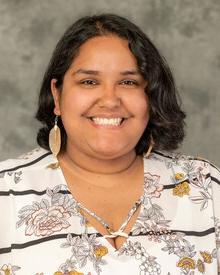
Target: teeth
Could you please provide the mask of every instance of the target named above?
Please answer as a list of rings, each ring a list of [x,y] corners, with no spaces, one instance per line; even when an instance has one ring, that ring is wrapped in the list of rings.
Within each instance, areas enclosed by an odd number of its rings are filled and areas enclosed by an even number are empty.
[[[99,118],[93,117],[92,119],[95,124],[100,125],[111,125],[116,126],[120,125],[121,121],[122,123],[122,118],[109,118],[111,119],[105,118]]]

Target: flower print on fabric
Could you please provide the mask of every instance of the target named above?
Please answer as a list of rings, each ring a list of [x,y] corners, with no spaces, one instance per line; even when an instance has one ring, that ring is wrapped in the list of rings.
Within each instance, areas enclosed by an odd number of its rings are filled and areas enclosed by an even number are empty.
[[[173,170],[174,176],[170,179],[174,182],[175,186],[173,189],[173,195],[176,196],[183,197],[185,195],[189,195],[190,190],[191,190],[189,185],[188,178],[186,174],[180,172],[176,173],[174,172],[174,168],[172,165],[171,169]]]
[[[153,192],[149,192],[150,183],[157,186],[159,185],[159,176],[146,173],[146,179],[145,183],[147,187],[145,189],[145,198],[142,212],[138,218],[132,231],[133,236],[142,233],[147,235],[148,240],[164,244],[166,245],[161,247],[163,252],[168,252],[168,254],[173,254],[177,256],[176,267],[180,268],[180,275],[193,275],[197,269],[201,273],[205,273],[206,265],[212,263],[213,259],[217,259],[216,248],[212,252],[206,251],[195,251],[195,245],[189,242],[185,237],[185,233],[174,232],[172,233],[169,229],[169,224],[171,221],[166,219],[163,214],[164,208],[163,210],[159,204],[155,203],[159,196],[153,196]],[[189,197],[189,199],[193,200],[199,199],[199,203],[202,204],[201,209],[205,209],[207,206],[208,200],[211,199],[210,192],[210,179],[206,175],[202,173],[204,171],[202,167],[196,167],[194,161],[188,162],[181,167],[183,172],[176,172],[175,170],[177,163],[175,162],[169,162],[169,167],[173,171],[171,180],[175,185],[173,191],[173,195],[181,197],[185,195]],[[190,197],[190,191],[194,188],[199,189],[200,194],[203,195],[204,201],[196,196]],[[158,191],[164,188],[159,188]]]
[[[179,259],[176,264],[176,266],[180,268],[181,272],[180,274],[187,275],[195,274],[191,271],[198,269],[199,272],[204,273],[205,271],[205,265],[208,264],[212,263],[213,259],[217,259],[216,249],[213,249],[212,253],[205,251],[198,251],[200,252],[195,251],[195,245],[191,244],[187,239],[183,237],[186,236],[182,233],[176,232],[178,233],[174,233],[166,235],[161,235],[161,242],[164,242],[166,245],[162,249],[162,251],[168,252],[168,254],[172,254],[176,255]]]
[[[151,240],[157,241],[161,242],[159,237],[161,233],[165,233],[165,234],[169,232],[169,226],[170,220],[166,220],[163,214],[163,209],[157,204],[152,202],[152,201],[149,197],[148,200],[148,204],[145,204],[143,210],[140,214],[133,227],[132,231],[132,235],[138,235],[141,233],[145,234],[148,233],[148,239]]]
[[[185,195],[189,195],[190,190],[189,183],[185,181],[181,183],[180,183],[174,187],[173,191],[173,195],[176,196],[183,197]]]
[[[156,198],[160,197],[161,193],[163,189],[163,185],[159,183],[160,177],[161,176],[151,174],[149,173],[145,173],[144,176],[144,187],[145,195],[148,197],[153,198],[151,197],[156,197]]]
[[[143,275],[157,275],[161,274],[161,268],[160,264],[157,263],[156,258],[156,257],[149,255],[146,250],[141,244],[140,242],[136,242],[132,243],[131,241],[127,241],[129,242],[125,242],[123,246],[119,249],[119,254],[117,255],[124,255],[133,257],[137,260],[138,260],[140,264],[139,265],[140,273],[138,274]]]
[[[18,274],[16,272],[20,269],[22,269],[18,266],[17,266],[9,264],[4,264],[0,269],[0,275],[14,275]]]
[[[191,196],[189,197],[192,202],[200,205],[200,210],[203,210],[208,207],[208,203],[212,200],[211,189],[211,178],[209,177],[207,177],[207,175],[202,173],[202,168],[199,167],[197,173],[197,175],[195,179],[191,180],[191,185],[198,190],[198,195],[196,196]]]
[[[215,251],[214,249],[212,254],[211,254],[208,252],[200,252],[202,259],[200,257],[197,261],[192,258],[188,257],[185,257],[181,258],[177,264],[177,267],[181,268],[181,274],[184,274],[189,275],[194,274],[192,270],[194,270],[199,269],[197,270],[201,273],[204,273],[205,271],[205,264],[209,264],[212,263],[214,257]]]
[[[163,213],[163,209],[157,204],[152,201],[157,200],[160,196],[163,189],[163,185],[159,183],[160,177],[157,175],[153,175],[149,173],[145,173],[144,176],[145,181],[144,194],[144,198],[143,209],[138,217],[132,230],[132,235],[137,235],[141,233],[149,233],[149,238],[156,240],[158,239],[158,232],[168,232],[169,223],[170,221],[165,219]]]
[[[214,221],[215,229],[216,241],[216,245],[217,249],[220,249],[220,219],[219,219],[215,217],[213,217]]]
[[[38,148],[36,148],[26,153],[19,156],[18,159],[28,160],[29,159],[34,155],[42,150],[41,149],[39,146]]]
[[[108,248],[100,244],[95,234],[91,235],[84,234],[80,237],[81,236],[74,237],[70,234],[68,234],[66,242],[61,245],[62,248],[71,248],[70,257],[66,261],[66,262],[60,265],[59,270],[56,274],[83,274],[79,271],[86,265],[88,261],[92,262],[94,268],[97,274],[101,274],[101,266],[107,264],[104,258],[108,253]]]
[[[208,207],[208,201],[212,199],[211,192],[211,178],[206,176],[208,174],[203,172],[207,165],[207,163],[202,163],[201,166],[196,166],[195,161],[193,160],[191,161],[184,162],[181,168],[186,173],[175,173],[175,166],[173,165],[169,167],[172,169],[174,175],[172,179],[172,180],[175,184],[175,187],[173,189],[173,195],[176,196],[183,197],[184,195],[188,195],[190,200],[194,203],[197,204],[201,204],[200,209],[202,210]],[[198,195],[194,196],[189,196],[191,191],[192,191],[192,188],[196,188],[198,191]]]
[[[25,235],[45,236],[49,236],[55,232],[58,232],[71,226],[68,220],[72,215],[80,215],[76,210],[76,203],[71,196],[64,192],[63,194],[61,191],[62,185],[57,185],[53,190],[47,189],[46,194],[51,200],[43,199],[39,202],[35,201],[30,205],[25,206],[19,210],[19,220],[16,224],[17,228],[25,224]]]
[[[21,177],[22,175],[22,171],[18,171],[20,172],[8,172],[9,177],[10,176],[13,176],[13,179],[15,184],[19,183],[22,179]]]
[[[57,169],[51,172],[47,165],[52,162],[50,153],[44,150],[30,157],[30,162],[24,162],[25,166],[13,171],[14,167],[21,166],[21,161],[13,161],[12,166],[4,164],[0,176],[0,184],[4,188],[0,190],[0,195],[3,196],[2,207],[7,204],[7,208],[10,215],[2,215],[2,231],[3,241],[0,246],[0,275],[103,275],[107,274],[156,275],[194,275],[217,274],[220,245],[220,207],[218,198],[220,197],[220,173],[211,165],[205,161],[196,160],[192,158],[172,157],[165,152],[153,153],[144,165],[145,181],[144,193],[141,197],[141,208],[135,224],[125,243],[113,254],[110,250],[109,246],[80,212],[80,205],[75,201],[66,185],[60,185],[61,179]],[[31,251],[38,256],[38,261],[33,261],[28,265],[26,252]],[[21,181],[15,184],[14,177],[15,173],[23,172],[20,176]],[[13,230],[9,230],[5,235],[5,228],[14,228],[17,221],[17,228],[16,237]],[[50,172],[52,176],[54,186],[48,190]],[[32,181],[38,180],[40,185],[34,191]],[[10,258],[19,259],[19,262],[12,262]],[[26,189],[21,193],[20,183]],[[12,245],[21,243],[22,247]],[[10,209],[15,209],[12,213]]]
[[[205,271],[205,266],[202,260],[200,259],[198,259],[197,264],[198,271],[201,273],[204,273]]]
[[[188,274],[189,269],[190,270],[194,270],[196,268],[196,264],[194,260],[193,259],[188,257],[185,257],[181,259],[177,264],[177,266],[181,268],[183,270],[185,270],[185,274]]]

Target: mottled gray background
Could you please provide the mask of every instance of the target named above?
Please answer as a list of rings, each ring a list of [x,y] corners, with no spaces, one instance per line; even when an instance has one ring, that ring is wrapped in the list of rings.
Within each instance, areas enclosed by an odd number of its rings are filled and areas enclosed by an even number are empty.
[[[39,124],[35,121],[34,116],[36,109],[37,96],[43,74],[55,44],[68,25],[83,15],[101,12],[112,12],[129,18],[141,27],[149,35],[168,61],[173,71],[182,99],[184,108],[188,115],[187,120],[187,136],[181,149],[183,153],[204,156],[220,166],[220,98],[219,94],[220,80],[220,37],[219,33],[220,25],[220,0],[128,0],[124,1],[112,0],[29,0],[0,0],[0,126],[0,160],[20,154],[36,146],[35,137]]]

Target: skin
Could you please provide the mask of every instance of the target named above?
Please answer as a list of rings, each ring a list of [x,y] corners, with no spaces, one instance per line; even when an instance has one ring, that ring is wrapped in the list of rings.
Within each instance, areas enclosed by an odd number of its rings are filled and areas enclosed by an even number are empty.
[[[58,156],[61,168],[68,185],[75,198],[107,221],[113,230],[118,230],[130,209],[143,192],[143,163],[142,158],[136,156],[135,147],[146,127],[149,120],[149,104],[145,90],[147,83],[139,72],[136,60],[128,47],[128,42],[114,35],[91,38],[81,46],[78,54],[64,77],[62,92],[56,88],[56,79],[51,80],[51,89],[55,104],[54,114],[61,116],[67,135],[67,150]],[[126,118],[120,126],[96,125],[90,117],[107,118],[114,118],[121,117]],[[95,228],[102,234],[107,234],[106,230],[95,220],[84,213]],[[124,237],[118,237],[114,240],[108,240],[116,248],[121,247]],[[129,232],[138,214],[137,211],[125,231]]]

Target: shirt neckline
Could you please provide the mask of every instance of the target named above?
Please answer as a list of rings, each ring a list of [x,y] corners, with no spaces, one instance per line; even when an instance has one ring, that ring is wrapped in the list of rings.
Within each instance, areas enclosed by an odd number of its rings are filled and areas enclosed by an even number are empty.
[[[144,177],[145,174],[147,170],[147,161],[145,157],[143,156],[143,173],[142,182],[143,180],[142,187],[142,193],[140,197],[134,204],[131,209],[130,209],[126,218],[121,225],[120,228],[125,224],[128,216],[135,204],[140,201],[140,210],[138,215],[128,235],[128,237],[122,244],[118,249],[111,245],[111,243],[105,238],[103,234],[102,234],[92,225],[91,225],[94,231],[94,234],[98,234],[102,236],[100,237],[105,240],[108,245],[109,249],[111,247],[112,252],[119,252],[127,243],[130,238],[130,234],[131,235],[136,223],[143,212],[144,208],[144,201],[146,197],[146,183]],[[53,155],[51,155],[51,160],[48,166],[46,167],[50,167],[50,165],[54,165],[55,169],[56,169],[60,179],[61,179],[62,185],[66,186],[65,187],[65,189],[72,197],[72,198],[76,204],[76,205],[80,206],[83,205],[83,207],[87,209],[82,203],[78,201],[75,197],[70,191],[66,180],[62,170],[60,166],[56,164],[59,164],[58,158]],[[104,221],[102,218],[97,215],[92,211],[88,209],[89,211],[93,213],[97,216]],[[80,212],[79,210],[79,215],[84,218],[84,216]]]

